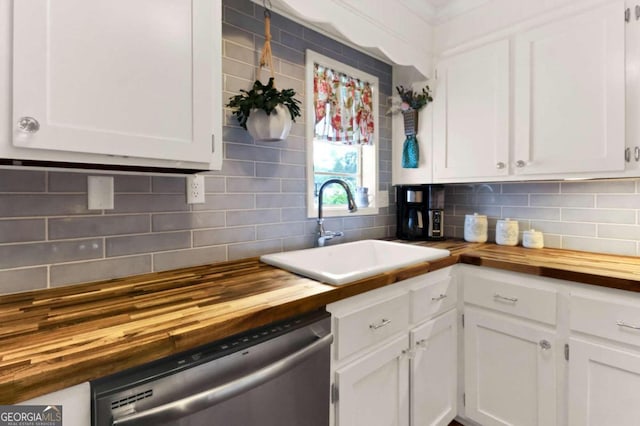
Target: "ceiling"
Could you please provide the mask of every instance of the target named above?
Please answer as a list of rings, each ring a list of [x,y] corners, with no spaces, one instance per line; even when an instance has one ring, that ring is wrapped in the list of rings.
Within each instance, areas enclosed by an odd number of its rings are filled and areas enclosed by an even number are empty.
[[[450,19],[455,16],[462,14],[485,3],[490,0],[399,0],[403,3],[417,15],[421,17],[425,21],[431,24],[435,24]]]

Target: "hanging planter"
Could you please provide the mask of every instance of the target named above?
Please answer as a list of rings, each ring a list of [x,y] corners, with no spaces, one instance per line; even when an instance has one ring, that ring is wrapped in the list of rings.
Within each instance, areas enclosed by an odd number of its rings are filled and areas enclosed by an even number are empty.
[[[233,113],[241,127],[248,131],[255,141],[267,141],[272,142],[286,140],[295,118],[301,116],[300,107],[300,101],[294,98],[296,94],[293,89],[278,90],[275,86],[274,80],[273,59],[271,53],[270,12],[265,6],[265,42],[258,70],[264,66],[270,68],[271,76],[266,86],[256,79],[250,91],[240,90],[241,94],[232,97],[226,106],[233,109]]]
[[[417,139],[418,119],[419,110],[433,100],[431,95],[429,86],[424,87],[421,93],[414,93],[412,89],[407,90],[402,86],[395,87],[400,97],[402,102],[400,106],[403,116],[403,120],[406,139],[403,145],[402,160],[402,168],[418,168],[419,164],[419,147]]]
[[[254,140],[259,141],[269,141],[271,142],[285,140],[290,132],[293,120],[287,109],[282,105],[277,105],[269,115],[263,110],[254,108],[250,112],[250,116],[247,118],[246,125],[247,130]]]

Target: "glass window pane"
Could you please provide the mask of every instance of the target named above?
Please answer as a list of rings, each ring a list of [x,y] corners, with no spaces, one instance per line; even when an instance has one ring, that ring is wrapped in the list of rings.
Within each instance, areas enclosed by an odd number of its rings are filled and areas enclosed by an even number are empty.
[[[316,141],[314,144],[314,151],[313,155],[314,161],[314,172],[355,174],[358,173],[358,163],[359,147],[351,145],[339,145]]]

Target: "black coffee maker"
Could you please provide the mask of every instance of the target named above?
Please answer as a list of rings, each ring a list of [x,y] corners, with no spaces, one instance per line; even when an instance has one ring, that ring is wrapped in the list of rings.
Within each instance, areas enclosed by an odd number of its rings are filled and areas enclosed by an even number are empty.
[[[396,236],[401,239],[410,240],[444,240],[444,185],[403,185],[396,188],[397,206],[397,229]]]

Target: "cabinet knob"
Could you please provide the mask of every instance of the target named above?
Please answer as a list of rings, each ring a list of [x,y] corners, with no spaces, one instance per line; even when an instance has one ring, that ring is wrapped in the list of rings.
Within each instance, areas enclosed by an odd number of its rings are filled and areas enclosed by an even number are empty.
[[[516,163],[516,167],[521,168],[525,167],[526,166],[526,162],[522,160],[518,160]]]
[[[549,341],[545,340],[541,340],[539,343],[540,346],[542,350],[548,350],[551,348],[551,344]]]
[[[630,147],[626,147],[625,149],[624,156],[625,160],[627,163],[630,162],[631,156],[631,149]]]
[[[499,169],[504,169],[506,165],[505,164],[504,162],[499,162],[496,164],[496,168]]]
[[[640,161],[640,147],[636,146],[634,150],[634,158],[636,162]]]
[[[40,128],[39,122],[35,118],[31,117],[21,117],[18,121],[18,128],[22,131],[26,133],[36,133]]]

